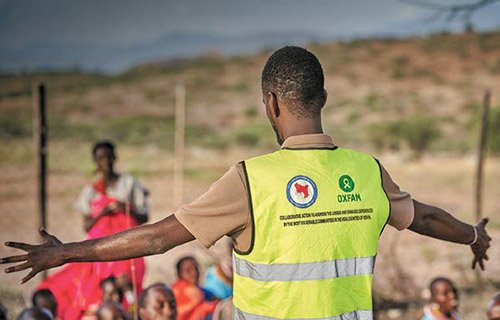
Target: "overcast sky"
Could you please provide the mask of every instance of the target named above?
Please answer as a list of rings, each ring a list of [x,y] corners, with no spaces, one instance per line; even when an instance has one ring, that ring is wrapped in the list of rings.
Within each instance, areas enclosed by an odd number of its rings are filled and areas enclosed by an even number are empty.
[[[199,34],[210,35],[217,37],[232,36],[264,35],[270,33],[288,33],[299,32],[313,34],[319,37],[341,38],[362,37],[385,34],[399,35],[422,34],[438,30],[458,30],[461,26],[460,22],[450,23],[442,19],[429,23],[426,19],[432,12],[393,0],[249,0],[144,0],[140,1],[116,0],[0,0],[0,51],[7,52],[12,56],[19,50],[31,50],[35,62],[37,46],[50,44],[59,47],[58,54],[64,55],[64,46],[89,46],[103,48],[121,46],[146,46],[155,40],[170,34],[185,35]],[[477,12],[473,17],[473,23],[478,30],[490,30],[500,27],[500,3],[496,3]],[[9,59],[5,58],[0,63],[0,67],[8,67]]]

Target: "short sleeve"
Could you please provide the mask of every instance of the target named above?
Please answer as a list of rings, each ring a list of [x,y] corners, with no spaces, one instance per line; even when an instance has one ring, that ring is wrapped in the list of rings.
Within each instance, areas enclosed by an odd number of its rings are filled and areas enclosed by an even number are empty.
[[[403,230],[409,227],[413,221],[414,215],[414,210],[413,201],[409,193],[400,190],[399,186],[394,182],[389,174],[381,164],[380,165],[383,188],[389,199],[390,203],[390,214],[388,224],[399,230]]]
[[[134,181],[132,187],[131,194],[132,198],[131,201],[134,205],[135,209],[137,213],[146,216],[148,216],[149,212],[149,208],[147,199],[149,195],[149,191],[145,188],[143,184],[138,181],[134,179]]]
[[[74,206],[75,210],[80,213],[84,215],[90,215],[91,213],[91,209],[90,204],[92,199],[94,195],[94,191],[93,189],[90,185],[86,185],[81,192],[75,201]]]
[[[248,200],[246,190],[241,178],[237,170],[236,166],[232,166],[221,178],[212,184],[208,191],[192,202],[181,207],[174,214],[181,224],[199,241],[207,248],[212,246],[218,240],[226,235],[231,235],[245,228],[249,221],[250,217],[248,210]]]

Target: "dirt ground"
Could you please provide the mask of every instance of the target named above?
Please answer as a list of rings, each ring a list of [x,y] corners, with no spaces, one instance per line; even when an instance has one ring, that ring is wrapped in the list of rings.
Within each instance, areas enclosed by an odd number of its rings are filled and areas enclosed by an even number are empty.
[[[381,300],[401,301],[410,304],[410,311],[406,312],[395,308],[381,314],[381,319],[411,319],[418,316],[419,304],[425,296],[426,285],[434,276],[445,275],[454,280],[463,291],[461,310],[466,319],[481,319],[488,299],[500,282],[500,224],[497,182],[500,178],[500,163],[497,158],[489,158],[486,164],[484,206],[485,213],[490,216],[489,230],[493,238],[487,270],[481,273],[484,283],[480,291],[471,289],[476,281],[476,274],[470,270],[471,254],[468,247],[425,238],[409,231],[399,232],[388,226],[382,236],[376,265],[375,290]],[[471,157],[429,156],[417,162],[411,162],[389,154],[377,155],[397,183],[417,199],[442,207],[469,223],[475,222],[473,211],[475,160]],[[0,230],[0,243],[9,240],[37,242],[36,190],[34,166],[10,166],[2,168],[3,174],[0,178],[0,210],[3,215]],[[77,165],[58,166],[64,169],[51,169],[49,183],[49,230],[63,241],[74,241],[84,238],[81,217],[71,208],[75,197],[89,178],[85,170],[91,165],[83,160]],[[140,149],[122,148],[118,168],[128,172],[135,166],[142,166],[157,174],[144,173],[139,177],[151,191],[151,222],[158,221],[173,211],[171,193],[172,183],[171,166],[173,157],[149,145]],[[235,149],[223,155],[190,148],[185,165],[192,170],[197,166],[199,170],[206,173],[187,177],[184,187],[185,201],[193,200],[205,191],[213,180],[222,174],[226,168],[240,160],[252,155],[245,149]],[[157,281],[170,282],[174,279],[174,263],[181,255],[192,254],[199,259],[203,267],[207,267],[223,255],[228,238],[209,250],[194,242],[178,247],[165,254],[146,258],[147,264],[146,285]],[[30,293],[40,280],[40,276],[24,285],[19,285],[22,274],[7,275],[2,272],[0,276],[0,299],[6,303],[13,316],[23,304],[28,304]],[[15,254],[15,250],[0,246],[0,256]],[[69,146],[54,145],[54,153],[61,152]]]

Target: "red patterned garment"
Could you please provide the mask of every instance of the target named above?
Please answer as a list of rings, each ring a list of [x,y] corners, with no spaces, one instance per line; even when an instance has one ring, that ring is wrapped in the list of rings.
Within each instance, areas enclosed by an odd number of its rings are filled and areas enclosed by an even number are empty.
[[[214,300],[210,301],[206,300],[204,291],[199,287],[183,279],[178,279],[172,286],[175,297],[177,308],[177,320],[198,320],[206,318],[213,313],[219,300]]]
[[[135,259],[109,262],[75,263],[68,264],[59,271],[44,280],[37,289],[47,288],[51,290],[58,302],[57,318],[67,320],[73,320],[80,319],[89,306],[101,302],[102,296],[99,282],[108,277],[126,275],[130,278],[134,277],[137,284],[138,295],[142,290],[142,286],[145,270],[144,258]],[[100,218],[88,233],[87,239],[94,239],[110,235],[138,225],[137,221],[124,211],[118,211]],[[98,182],[92,185],[98,196],[91,200],[91,216],[96,217],[107,206],[117,202],[116,198],[107,195],[103,186]]]

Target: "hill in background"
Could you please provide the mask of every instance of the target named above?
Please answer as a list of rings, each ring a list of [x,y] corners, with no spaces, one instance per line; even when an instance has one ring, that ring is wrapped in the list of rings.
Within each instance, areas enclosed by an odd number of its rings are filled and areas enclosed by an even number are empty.
[[[6,75],[0,77],[0,111],[2,115],[0,137],[7,140],[31,138],[31,84],[42,80],[48,85],[49,103],[49,122],[51,139],[90,142],[103,137],[108,137],[126,144],[154,144],[171,149],[173,138],[174,90],[176,83],[184,83],[187,91],[187,144],[204,148],[226,149],[234,144],[242,144],[250,148],[273,148],[274,136],[268,127],[260,99],[260,74],[262,67],[271,51],[266,51],[256,55],[225,58],[214,55],[207,55],[192,59],[151,63],[138,66],[117,76],[68,72],[44,74]],[[311,44],[306,46],[318,56],[325,70],[326,88],[329,94],[325,112],[325,129],[333,134],[337,143],[367,149],[409,150],[415,156],[429,150],[437,151],[470,152],[476,141],[477,122],[479,107],[485,88],[495,89],[500,82],[500,32],[478,34],[440,34],[424,38],[359,40],[327,44]],[[493,94],[493,106],[499,105],[499,94]]]

